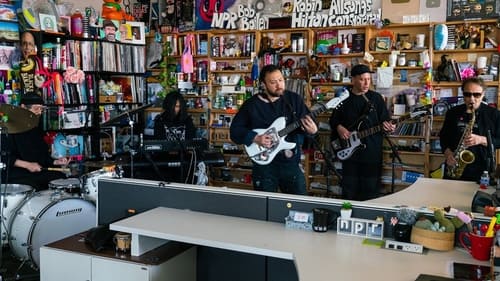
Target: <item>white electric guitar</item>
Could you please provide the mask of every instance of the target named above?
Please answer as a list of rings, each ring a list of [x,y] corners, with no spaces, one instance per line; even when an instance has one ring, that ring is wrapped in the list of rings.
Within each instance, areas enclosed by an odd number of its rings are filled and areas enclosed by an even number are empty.
[[[331,142],[332,149],[335,151],[337,157],[341,160],[345,160],[351,157],[354,153],[356,151],[361,148],[363,148],[366,146],[360,141],[364,138],[379,132],[383,129],[383,125],[381,124],[374,127],[369,128],[361,131],[353,131],[347,140],[337,139]],[[396,119],[391,121],[396,124],[397,124],[405,120],[417,117],[423,115],[427,113],[427,111],[418,111],[403,115]]]
[[[253,129],[259,135],[265,134],[272,137],[272,145],[268,147],[261,146],[255,143],[245,147],[246,152],[249,156],[251,160],[260,165],[266,165],[271,162],[279,151],[294,148],[297,144],[285,141],[286,136],[291,132],[301,126],[300,120],[294,122],[286,126],[286,121],[285,117],[278,117],[268,129]],[[310,116],[314,118],[319,114],[329,109],[336,108],[345,100],[349,97],[349,92],[345,89],[341,96],[332,99],[325,104],[321,104],[319,108],[310,113]]]

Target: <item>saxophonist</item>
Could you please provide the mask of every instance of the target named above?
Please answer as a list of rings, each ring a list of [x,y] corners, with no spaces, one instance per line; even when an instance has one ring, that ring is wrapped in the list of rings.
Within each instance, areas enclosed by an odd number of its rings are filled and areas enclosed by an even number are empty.
[[[473,77],[463,81],[461,87],[465,104],[458,105],[448,110],[440,133],[440,142],[442,150],[444,154],[447,167],[447,171],[453,170],[452,168],[460,166],[460,172],[453,176],[453,172],[445,172],[444,178],[478,182],[483,171],[489,171],[487,162],[488,154],[488,132],[490,130],[493,144],[496,149],[500,148],[500,112],[495,108],[489,106],[483,101],[485,93],[486,86],[484,82],[481,78]],[[462,157],[466,160],[461,162],[460,152],[465,150],[467,154]]]

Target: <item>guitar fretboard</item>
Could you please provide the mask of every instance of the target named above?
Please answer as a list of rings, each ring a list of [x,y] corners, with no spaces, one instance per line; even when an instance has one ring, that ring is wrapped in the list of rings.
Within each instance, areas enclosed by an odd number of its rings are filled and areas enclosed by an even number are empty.
[[[278,135],[281,137],[288,135],[288,134],[301,126],[301,121],[299,120],[296,121],[290,124],[278,132]],[[317,117],[318,115],[327,110],[327,107],[322,104],[321,103],[321,107],[315,110],[309,114],[313,119]]]

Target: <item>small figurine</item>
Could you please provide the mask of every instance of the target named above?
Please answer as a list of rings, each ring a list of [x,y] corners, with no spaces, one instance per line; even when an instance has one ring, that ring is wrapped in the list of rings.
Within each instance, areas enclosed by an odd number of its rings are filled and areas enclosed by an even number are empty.
[[[102,0],[105,2],[102,6],[102,18],[105,19],[122,21],[123,20],[133,21],[134,20],[133,16],[127,14],[120,4],[121,4],[122,0]]]
[[[208,182],[208,178],[206,174],[206,166],[204,162],[199,162],[197,166],[198,168],[195,174],[197,176],[197,180],[196,184],[199,185],[207,185]]]

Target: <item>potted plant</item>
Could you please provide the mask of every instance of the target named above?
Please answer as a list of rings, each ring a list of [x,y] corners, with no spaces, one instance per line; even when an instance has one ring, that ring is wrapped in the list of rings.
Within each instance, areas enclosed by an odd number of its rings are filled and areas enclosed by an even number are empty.
[[[352,214],[352,204],[350,202],[346,201],[347,202],[343,202],[341,208],[341,218],[346,219],[350,218]]]
[[[162,61],[158,66],[162,69],[156,77],[162,87],[162,91],[158,92],[157,95],[158,100],[156,101],[161,107],[162,101],[166,95],[176,89],[175,84],[176,86],[176,66],[177,64],[175,58],[171,56],[172,52],[171,43],[167,40],[163,45],[162,57],[163,57]]]

